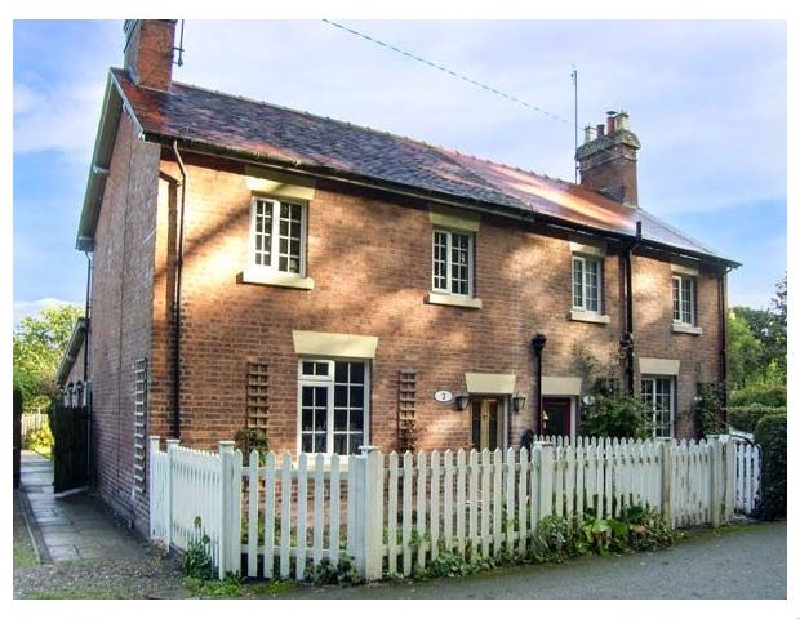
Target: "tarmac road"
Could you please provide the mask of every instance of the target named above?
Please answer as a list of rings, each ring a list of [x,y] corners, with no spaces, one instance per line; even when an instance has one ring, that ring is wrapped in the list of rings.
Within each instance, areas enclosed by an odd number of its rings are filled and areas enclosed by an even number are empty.
[[[665,600],[787,600],[787,528],[784,522],[753,524],[715,534],[709,531],[692,534],[672,548],[657,552],[605,557],[586,557],[558,565],[516,567],[463,578],[420,582],[381,583],[349,588],[334,587],[298,589],[281,598],[356,600],[385,599],[408,600],[502,600],[539,599],[564,600]]]

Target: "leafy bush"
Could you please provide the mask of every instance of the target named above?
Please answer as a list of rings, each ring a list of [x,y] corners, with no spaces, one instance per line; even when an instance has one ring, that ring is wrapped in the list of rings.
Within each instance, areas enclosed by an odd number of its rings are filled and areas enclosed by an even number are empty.
[[[779,408],[785,408],[787,405],[787,389],[785,384],[779,385],[762,385],[760,384],[731,392],[728,397],[728,406],[733,407],[748,407],[754,405],[759,405],[764,407]]]
[[[189,542],[188,546],[183,555],[183,564],[184,570],[188,578],[202,582],[209,580],[213,577],[214,569],[212,558],[209,551],[210,537],[206,534],[202,533],[201,526],[201,520],[199,516],[195,518],[195,532],[194,539]]]
[[[234,439],[236,444],[236,448],[242,451],[244,465],[248,466],[250,452],[256,449],[259,453],[259,465],[262,466],[266,463],[266,456],[269,449],[269,442],[265,431],[260,428],[243,428],[236,432]]]
[[[607,437],[616,437],[620,438],[629,437],[638,438],[644,436],[644,421],[647,408],[642,401],[634,397],[615,395],[608,396],[599,394],[595,396],[595,403],[588,410],[586,416],[581,425],[582,434],[586,436]]]
[[[758,423],[764,416],[772,414],[786,414],[786,408],[774,408],[765,406],[761,404],[752,404],[745,407],[729,407],[727,411],[727,422],[733,429],[753,433]]]
[[[31,428],[26,434],[24,444],[24,449],[31,450],[38,450],[52,447],[54,443],[54,439],[50,427],[45,425],[39,428]]]
[[[756,512],[760,520],[773,520],[786,517],[787,511],[787,417],[783,415],[767,415],[758,422],[755,429],[755,442],[761,446],[762,454],[760,492]]]
[[[726,429],[722,419],[722,412],[720,408],[719,400],[712,386],[707,384],[700,384],[698,387],[698,395],[701,400],[694,405],[694,421],[697,438],[704,438],[710,435],[716,435],[725,433]]]

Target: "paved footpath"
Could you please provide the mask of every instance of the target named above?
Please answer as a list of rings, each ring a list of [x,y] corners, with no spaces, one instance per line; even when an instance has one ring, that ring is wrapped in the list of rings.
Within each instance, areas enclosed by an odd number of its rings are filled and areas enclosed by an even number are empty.
[[[42,563],[46,563],[95,558],[144,557],[145,549],[128,530],[118,525],[94,498],[84,492],[57,497],[53,493],[53,462],[34,452],[24,451],[22,455],[20,485],[21,494],[25,503],[26,518],[32,534],[37,553]]]

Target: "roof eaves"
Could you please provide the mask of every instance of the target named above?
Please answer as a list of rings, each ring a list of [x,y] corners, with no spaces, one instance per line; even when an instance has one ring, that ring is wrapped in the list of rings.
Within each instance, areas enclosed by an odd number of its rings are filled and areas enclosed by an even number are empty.
[[[116,138],[117,126],[124,106],[134,120],[138,124],[112,72],[109,72],[88,176],[83,205],[80,216],[76,241],[76,248],[80,251],[92,251],[94,247],[94,236]]]
[[[76,323],[64,355],[60,363],[56,376],[55,381],[57,385],[63,385],[71,370],[85,340],[87,325],[87,320],[83,317],[79,317]]]

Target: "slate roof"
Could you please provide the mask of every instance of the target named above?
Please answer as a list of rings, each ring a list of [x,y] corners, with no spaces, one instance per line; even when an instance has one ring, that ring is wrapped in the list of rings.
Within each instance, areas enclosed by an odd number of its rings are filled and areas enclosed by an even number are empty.
[[[145,134],[157,138],[189,140],[194,143],[251,157],[283,160],[299,167],[322,169],[447,196],[485,203],[511,211],[522,212],[611,233],[634,236],[637,221],[641,222],[643,240],[735,264],[719,256],[707,247],[658,219],[643,209],[626,207],[586,187],[494,162],[476,158],[407,138],[279,106],[174,82],[170,93],[133,85],[124,69],[111,69],[111,76]]]

